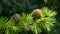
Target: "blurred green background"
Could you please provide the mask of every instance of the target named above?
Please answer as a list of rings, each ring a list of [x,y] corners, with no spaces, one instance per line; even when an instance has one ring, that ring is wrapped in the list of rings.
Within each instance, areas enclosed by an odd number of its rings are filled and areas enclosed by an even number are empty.
[[[43,7],[48,7],[48,8],[57,12],[56,18],[57,20],[56,26],[54,28],[55,31],[51,31],[54,32],[56,34],[56,33],[59,34],[60,32],[60,0],[0,0],[0,16],[5,16],[9,18],[10,16],[16,13],[20,13],[20,14],[24,12],[26,13],[30,13],[35,9],[39,8],[39,9]]]

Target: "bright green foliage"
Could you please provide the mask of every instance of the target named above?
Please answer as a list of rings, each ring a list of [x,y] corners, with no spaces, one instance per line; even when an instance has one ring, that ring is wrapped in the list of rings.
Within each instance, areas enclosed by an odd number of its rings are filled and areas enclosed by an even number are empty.
[[[4,30],[5,32],[6,30],[6,26],[7,28],[6,24],[8,19],[5,17],[0,17],[0,34],[2,34]]]
[[[29,15],[27,14],[22,13],[24,14],[22,14],[21,23],[23,23],[24,29],[29,30],[30,26],[30,24],[31,24],[33,20],[30,13]]]
[[[18,25],[20,24],[16,22],[12,19],[11,19],[6,23],[7,27],[7,32],[6,30],[7,33],[5,34],[17,34],[19,30],[20,32],[21,28],[19,28],[23,26]]]
[[[6,22],[7,19],[6,19],[2,17],[0,19],[0,24],[1,22],[0,29],[3,27],[3,29],[6,28],[6,29],[5,33],[8,34],[18,34],[18,32],[21,32],[23,30],[30,31],[30,30],[36,34],[38,34],[38,32],[42,32],[43,30],[42,29],[49,31],[51,31],[51,27],[52,29],[56,21],[55,17],[56,13],[56,12],[51,10],[46,7],[45,7],[41,9],[42,11],[42,17],[39,18],[41,19],[36,19],[34,22],[32,15],[33,14],[28,14],[22,13],[21,18],[22,19],[18,22],[17,22],[12,19],[10,19],[10,20]],[[6,25],[6,26],[5,27],[5,25]],[[31,32],[31,34],[32,34],[32,33]]]
[[[42,8],[42,11],[43,15],[41,16],[43,16],[46,17],[44,16],[49,17],[54,17],[56,14],[56,12],[51,10],[46,7]]]
[[[6,27],[7,20],[6,17],[0,17],[0,29],[5,29]]]
[[[55,17],[56,13],[56,12],[51,10],[46,7],[45,7],[43,8],[42,9],[43,14],[42,12],[43,16],[42,14],[42,20],[44,20],[45,26],[44,27],[48,29],[46,30],[50,30],[51,26],[55,25],[53,23],[57,22],[56,21]]]

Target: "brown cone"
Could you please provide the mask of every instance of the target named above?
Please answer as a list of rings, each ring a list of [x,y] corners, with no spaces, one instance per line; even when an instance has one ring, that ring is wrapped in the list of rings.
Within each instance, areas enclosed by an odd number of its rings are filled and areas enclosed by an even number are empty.
[[[41,17],[42,13],[40,9],[35,9],[32,13],[33,19],[36,20],[34,19],[39,19]]]
[[[17,22],[20,21],[21,17],[20,14],[14,14],[11,18]]]

